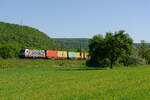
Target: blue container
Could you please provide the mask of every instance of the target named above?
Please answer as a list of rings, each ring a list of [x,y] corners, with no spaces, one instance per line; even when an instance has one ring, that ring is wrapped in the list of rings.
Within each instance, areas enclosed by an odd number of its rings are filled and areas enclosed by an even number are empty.
[[[76,52],[68,52],[68,57],[71,58],[76,58]]]

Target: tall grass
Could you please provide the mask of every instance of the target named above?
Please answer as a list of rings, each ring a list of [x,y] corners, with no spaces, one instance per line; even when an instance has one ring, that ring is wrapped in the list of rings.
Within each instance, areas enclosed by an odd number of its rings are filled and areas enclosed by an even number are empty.
[[[85,67],[85,60],[56,60],[40,59],[11,59],[3,60],[5,59],[0,59],[0,68],[15,68],[20,67],[18,68],[25,67],[42,67],[40,66],[44,67],[47,66],[51,67],[53,66],[57,67],[55,66],[70,67],[77,67],[75,66],[81,67]]]
[[[0,60],[1,67],[0,70],[0,100],[150,100],[150,66],[128,67],[118,67],[111,70],[107,68],[105,69],[86,68],[83,61],[65,61],[64,60],[65,64],[60,66],[61,61],[36,60],[35,60]]]

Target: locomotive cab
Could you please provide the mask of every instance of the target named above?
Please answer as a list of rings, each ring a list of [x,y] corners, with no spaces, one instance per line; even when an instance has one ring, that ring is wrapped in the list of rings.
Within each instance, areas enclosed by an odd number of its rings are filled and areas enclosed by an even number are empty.
[[[26,57],[25,56],[25,50],[21,49],[23,50],[20,50],[20,55],[18,55],[22,58]]]

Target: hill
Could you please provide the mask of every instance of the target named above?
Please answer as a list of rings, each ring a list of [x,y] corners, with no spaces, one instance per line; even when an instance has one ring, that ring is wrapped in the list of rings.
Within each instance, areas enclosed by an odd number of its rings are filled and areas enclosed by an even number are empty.
[[[54,50],[59,49],[61,48],[66,50],[69,49],[76,49],[80,48],[80,43],[82,48],[83,49],[88,50],[89,39],[87,38],[55,38],[53,39],[49,37],[44,33],[40,31],[39,30],[28,26],[24,26],[20,25],[7,23],[3,22],[0,22],[0,45],[11,44],[16,44],[21,45],[22,48],[28,48],[45,49],[52,49]],[[134,46],[138,48],[139,48],[140,44],[141,43],[135,43]],[[148,42],[148,47],[150,47],[150,45]]]
[[[55,41],[60,44],[62,48],[67,49],[76,49],[80,48],[80,43],[82,48],[83,49],[88,50],[89,39],[87,38],[54,38]]]
[[[39,30],[28,26],[24,26],[20,25],[7,23],[3,22],[0,22],[0,45],[11,44],[17,44],[22,46],[23,47],[29,48],[44,49],[57,49],[59,46],[59,44],[54,41],[54,40],[49,37],[44,33],[39,31]]]
[[[55,41],[60,44],[62,48],[67,49],[76,49],[80,48],[80,44],[81,42],[81,47],[86,50],[88,50],[89,40],[88,38],[54,38]],[[134,43],[134,47],[139,48],[141,45],[141,43]],[[146,43],[148,48],[150,48],[150,43]]]

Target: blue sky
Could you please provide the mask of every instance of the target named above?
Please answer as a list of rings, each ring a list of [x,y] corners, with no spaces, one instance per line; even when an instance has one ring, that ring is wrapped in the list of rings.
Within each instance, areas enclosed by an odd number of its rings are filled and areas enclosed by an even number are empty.
[[[124,30],[133,38],[134,42],[140,42],[140,40],[145,40],[150,43],[150,0],[0,0],[0,21],[8,22],[13,23],[27,25],[34,27],[45,33],[49,36],[55,38],[63,38],[65,37],[70,38],[68,37],[75,38],[91,38],[93,35],[98,34],[105,34],[105,32],[112,32],[123,29]]]

